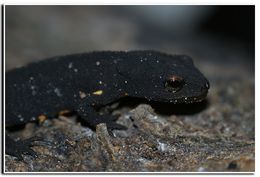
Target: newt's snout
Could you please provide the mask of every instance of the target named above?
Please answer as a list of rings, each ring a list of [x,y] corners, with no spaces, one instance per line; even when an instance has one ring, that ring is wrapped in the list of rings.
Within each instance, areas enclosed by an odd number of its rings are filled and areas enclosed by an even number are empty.
[[[203,86],[202,85],[201,92],[208,92],[208,90],[210,87],[209,81],[207,79],[206,82]]]

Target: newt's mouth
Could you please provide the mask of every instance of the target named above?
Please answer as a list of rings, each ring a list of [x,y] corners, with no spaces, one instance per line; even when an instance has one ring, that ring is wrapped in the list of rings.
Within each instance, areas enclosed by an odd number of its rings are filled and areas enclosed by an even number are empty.
[[[184,103],[187,104],[192,103],[201,102],[206,99],[208,92],[208,90],[206,89],[199,95],[192,96],[182,97],[176,98],[168,100],[164,100],[167,102],[169,102],[175,104],[180,104]]]
[[[191,96],[187,97],[184,97],[177,99],[174,100],[175,103],[185,103],[187,104],[192,103],[201,102],[206,99],[208,92],[208,91],[210,87],[209,80],[208,82],[207,78],[205,83],[202,88],[201,86],[200,92],[201,91],[202,92],[198,95]]]
[[[170,102],[176,104],[183,103],[188,104],[190,103],[201,102],[206,99],[208,92],[208,90],[204,91],[201,95],[198,96],[184,97],[172,100],[170,100]]]

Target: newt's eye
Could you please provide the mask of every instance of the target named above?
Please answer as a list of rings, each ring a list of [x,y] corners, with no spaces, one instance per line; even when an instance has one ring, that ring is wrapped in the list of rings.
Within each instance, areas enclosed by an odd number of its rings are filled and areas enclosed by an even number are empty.
[[[174,75],[166,79],[165,84],[165,89],[170,92],[174,93],[180,90],[183,86],[185,82],[183,78],[179,76]]]

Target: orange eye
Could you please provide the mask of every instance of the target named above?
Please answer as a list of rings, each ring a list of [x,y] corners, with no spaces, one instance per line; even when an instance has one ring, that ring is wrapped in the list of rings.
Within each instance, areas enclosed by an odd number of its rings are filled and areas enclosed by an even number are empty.
[[[165,85],[165,89],[170,92],[174,93],[180,90],[183,86],[185,82],[183,78],[182,77],[173,75],[174,76],[172,76],[167,79],[166,78]]]

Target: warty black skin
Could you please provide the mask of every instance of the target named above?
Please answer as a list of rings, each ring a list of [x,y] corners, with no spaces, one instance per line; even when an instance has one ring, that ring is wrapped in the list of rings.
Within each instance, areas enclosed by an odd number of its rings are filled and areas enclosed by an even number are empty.
[[[76,112],[89,126],[93,128],[100,123],[106,123],[109,130],[116,129],[123,129],[124,127],[114,122],[110,115],[99,115],[94,108],[108,104],[126,96],[144,98],[148,100],[173,103],[191,103],[201,101],[206,97],[209,88],[209,84],[207,80],[203,75],[194,65],[190,57],[183,55],[170,55],[154,51],[141,51],[119,52],[106,51],[102,52],[97,52],[77,54],[55,57],[38,62],[16,69],[6,72],[5,95],[5,125],[7,128],[27,123],[36,120],[39,115],[45,115],[48,117],[55,117],[60,110],[71,110]],[[21,158],[21,154],[33,154],[27,143],[15,143],[7,134],[6,139],[6,153]],[[165,80],[173,76],[183,77],[184,83],[180,90],[174,93],[166,90],[165,85]]]

